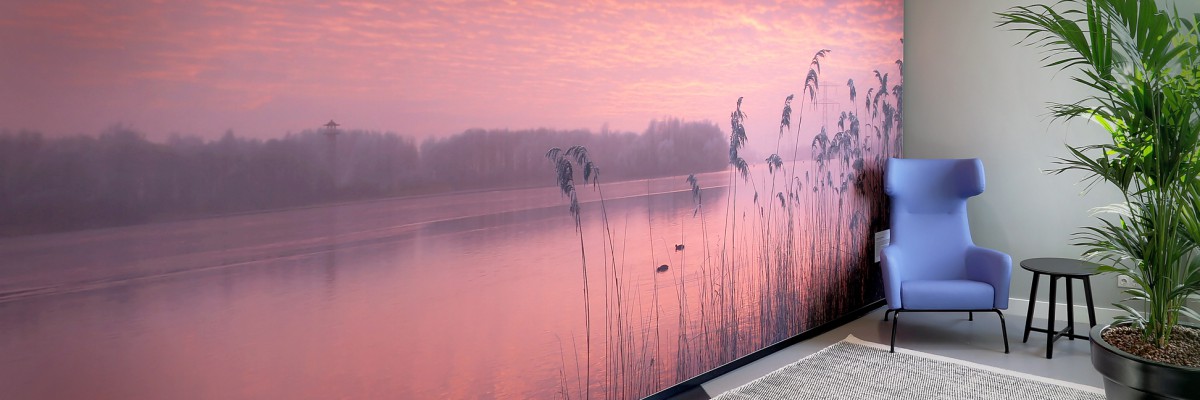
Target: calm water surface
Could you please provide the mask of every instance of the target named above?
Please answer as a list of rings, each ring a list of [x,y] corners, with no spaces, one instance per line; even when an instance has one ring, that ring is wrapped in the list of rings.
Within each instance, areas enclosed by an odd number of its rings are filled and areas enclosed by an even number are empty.
[[[584,345],[582,284],[579,239],[561,198],[553,189],[527,189],[381,201],[0,240],[2,271],[0,314],[0,399],[134,399],[535,398],[558,397]],[[694,204],[682,177],[605,186],[611,226],[622,236],[611,258],[623,265],[622,283],[642,294],[624,300],[644,332],[670,338],[679,331],[679,299],[696,295],[679,292],[677,281],[694,282],[705,247],[698,217],[692,217]],[[603,290],[603,256],[599,203],[586,203],[583,210],[593,292]],[[673,382],[671,344],[653,350],[664,376],[646,385],[656,388]],[[725,189],[704,190],[709,225],[719,226]],[[724,174],[706,176],[704,187],[724,182]],[[604,308],[603,298],[594,292],[591,309]],[[655,267],[666,264],[669,271],[656,274]],[[593,313],[593,325],[604,325]]]

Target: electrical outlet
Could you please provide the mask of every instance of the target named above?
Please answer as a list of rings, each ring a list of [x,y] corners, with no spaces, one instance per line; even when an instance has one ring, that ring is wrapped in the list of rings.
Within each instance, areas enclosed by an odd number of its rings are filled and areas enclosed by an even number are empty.
[[[1137,286],[1135,282],[1130,277],[1122,275],[1117,275],[1117,286],[1120,288],[1136,288]]]
[[[890,242],[890,229],[882,231],[876,232],[874,236],[875,242],[875,255],[874,262],[880,262],[882,249],[887,246]]]

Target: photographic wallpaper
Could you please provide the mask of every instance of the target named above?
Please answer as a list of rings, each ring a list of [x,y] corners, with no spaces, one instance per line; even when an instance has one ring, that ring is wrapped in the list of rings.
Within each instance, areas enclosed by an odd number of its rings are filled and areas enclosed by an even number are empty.
[[[174,1],[120,0],[108,2],[19,0],[0,6],[0,285],[0,399],[642,398],[857,310],[883,297],[872,232],[887,229],[887,199],[882,187],[885,159],[902,154],[902,0],[700,1]]]

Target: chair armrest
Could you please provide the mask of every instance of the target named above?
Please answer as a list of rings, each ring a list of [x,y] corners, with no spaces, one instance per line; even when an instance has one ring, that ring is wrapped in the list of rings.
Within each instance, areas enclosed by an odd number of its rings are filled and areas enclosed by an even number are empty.
[[[902,308],[901,295],[901,284],[903,281],[903,276],[902,272],[905,264],[903,254],[900,248],[895,245],[890,245],[882,248],[881,261],[881,269],[885,296],[889,309],[897,309]]]
[[[994,287],[994,304],[996,309],[1007,309],[1011,284],[1011,276],[1012,262],[1010,256],[996,250],[974,246],[968,246],[966,253],[966,274],[968,279],[988,283]]]

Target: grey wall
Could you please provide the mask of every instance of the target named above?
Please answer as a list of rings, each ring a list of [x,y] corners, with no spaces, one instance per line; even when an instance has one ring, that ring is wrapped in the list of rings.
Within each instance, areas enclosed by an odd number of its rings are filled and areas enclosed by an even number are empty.
[[[1119,192],[1101,184],[1083,196],[1084,184],[1078,183],[1083,174],[1047,175],[1041,171],[1052,167],[1053,157],[1066,156],[1065,144],[1079,145],[1107,140],[1108,134],[1095,124],[1053,122],[1046,115],[1047,101],[1069,102],[1081,98],[1087,92],[1069,79],[1070,75],[1041,67],[1039,49],[1014,45],[1023,35],[995,27],[998,17],[994,14],[1015,5],[1028,5],[1031,1],[995,0],[907,0],[905,4],[905,29],[904,156],[914,158],[982,158],[986,170],[987,190],[968,204],[975,243],[1009,253],[1014,260],[1011,298],[1027,299],[1032,275],[1018,266],[1020,260],[1036,257],[1078,257],[1083,248],[1070,245],[1072,233],[1093,222],[1089,208],[1120,201]],[[1097,307],[1106,307],[1124,297],[1117,290],[1114,276],[1093,277],[1093,288]],[[1200,2],[1179,1],[1180,11],[1200,12]],[[1047,301],[1046,286],[1043,282],[1038,298]],[[1077,294],[1077,304],[1082,304],[1082,294]]]

